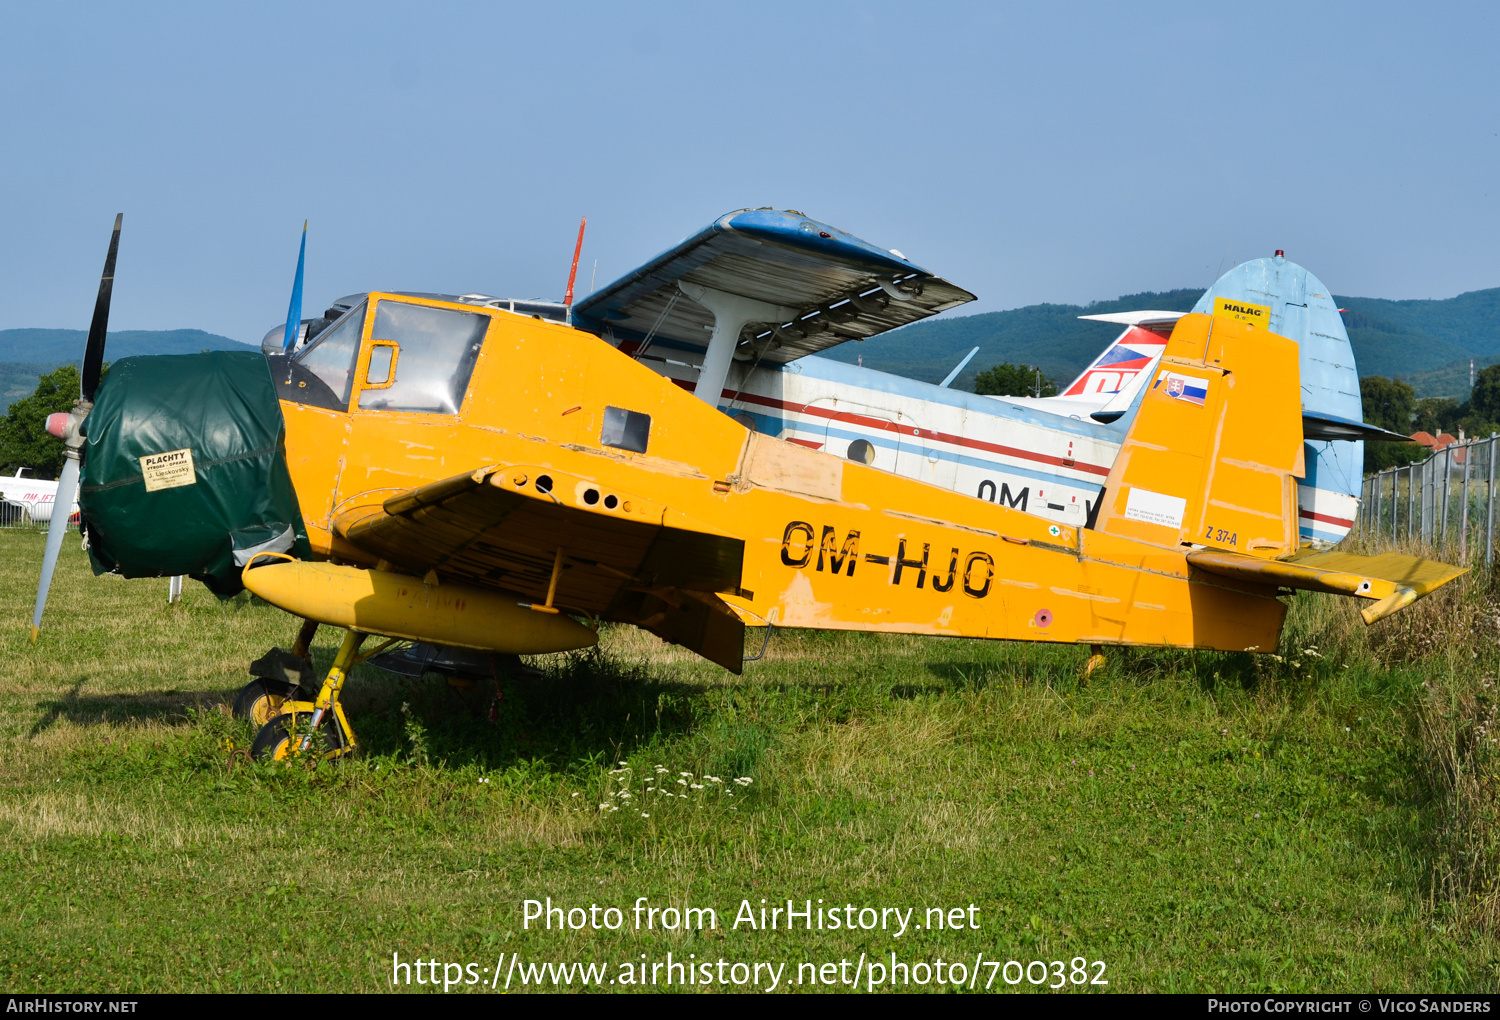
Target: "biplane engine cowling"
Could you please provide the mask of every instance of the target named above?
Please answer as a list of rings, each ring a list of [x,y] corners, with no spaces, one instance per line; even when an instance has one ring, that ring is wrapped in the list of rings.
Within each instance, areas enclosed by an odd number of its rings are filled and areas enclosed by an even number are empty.
[[[285,459],[283,419],[265,357],[249,351],[126,358],[113,364],[85,421],[80,506],[95,573],[116,572],[128,577],[191,575],[222,598],[242,591],[241,568],[256,551],[311,553]]]

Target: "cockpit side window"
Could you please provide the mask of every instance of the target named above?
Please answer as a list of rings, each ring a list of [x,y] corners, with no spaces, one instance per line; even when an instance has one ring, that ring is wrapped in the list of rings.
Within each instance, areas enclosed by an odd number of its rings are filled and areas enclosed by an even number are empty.
[[[366,303],[362,302],[347,313],[313,343],[296,356],[295,362],[326,385],[338,399],[341,408],[347,408],[351,392],[355,363],[360,347],[367,307]]]
[[[359,409],[456,414],[461,406],[490,321],[489,315],[405,303],[386,299],[377,303],[371,336],[372,348],[371,371],[380,378],[369,377],[359,399]],[[381,347],[395,349],[377,361],[373,356]]]

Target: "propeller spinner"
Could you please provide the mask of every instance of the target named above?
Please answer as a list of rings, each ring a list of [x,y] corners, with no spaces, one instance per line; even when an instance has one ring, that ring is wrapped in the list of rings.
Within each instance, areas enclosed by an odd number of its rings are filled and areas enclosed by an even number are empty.
[[[81,369],[80,397],[70,414],[49,416],[47,430],[65,441],[66,447],[64,463],[54,503],[62,512],[54,511],[50,522],[32,622],[31,641],[35,642],[38,636],[48,594],[78,486],[80,467],[79,451],[84,441],[79,429],[90,410],[102,372],[104,350],[115,266],[123,214],[117,214],[102,275]]]

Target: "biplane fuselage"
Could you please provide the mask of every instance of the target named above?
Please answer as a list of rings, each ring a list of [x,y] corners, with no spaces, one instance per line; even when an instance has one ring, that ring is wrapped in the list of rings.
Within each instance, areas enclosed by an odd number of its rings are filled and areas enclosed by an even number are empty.
[[[1272,577],[1247,580],[1194,568],[1188,554],[1205,548],[1266,563],[1296,551],[1296,482],[1302,442],[1295,344],[1239,323],[1192,315],[1174,333],[1161,365],[1193,380],[1187,400],[1163,386],[1149,394],[1108,480],[1097,528],[1076,528],[752,432],[599,339],[570,327],[471,306],[371,293],[344,410],[283,397],[287,458],[315,555],[481,589],[507,591],[539,605],[548,593],[561,610],[640,623],[737,669],[744,621],[784,626],[1100,644],[1140,644],[1237,650],[1275,647],[1285,612]],[[374,328],[387,301],[488,318],[462,403],[446,414],[380,408],[390,339]],[[652,567],[652,548],[666,534],[706,537],[711,549],[678,539]],[[686,604],[699,611],[688,641],[669,619]],[[414,351],[394,355],[398,375]]]
[[[73,411],[47,422],[67,447],[58,500],[79,495],[93,568],[133,576],[190,573],[224,596],[246,588],[305,621],[291,652],[275,649],[255,662],[234,711],[260,725],[251,753],[275,758],[306,752],[327,720],[331,755],[356,746],[339,698],[348,669],[399,640],[508,654],[584,648],[598,639],[580,620],[632,623],[739,673],[747,624],[1073,643],[1270,651],[1280,639],[1283,587],[1348,594],[1372,602],[1361,614],[1374,623],[1463,572],[1409,556],[1364,557],[1298,548],[1298,480],[1307,474],[1303,424],[1360,434],[1369,427],[1336,414],[1306,415],[1297,344],[1252,322],[1194,313],[1178,320],[1134,402],[1133,417],[1082,528],[752,430],[719,410],[717,399],[738,352],[783,362],[933,314],[973,297],[905,260],[794,214],[749,209],[729,216],[596,295],[592,331],[482,304],[394,293],[369,293],[293,356],[226,352],[122,360],[99,387],[120,220],[117,216]],[[682,337],[710,333],[695,396],[608,342],[614,324]],[[307,652],[318,624],[344,631],[332,664],[319,684]],[[36,640],[64,528],[50,528],[32,626]],[[728,289],[748,280],[769,286],[777,303]],[[284,343],[290,348],[298,318],[294,296]],[[360,652],[369,634],[389,639],[373,652]]]

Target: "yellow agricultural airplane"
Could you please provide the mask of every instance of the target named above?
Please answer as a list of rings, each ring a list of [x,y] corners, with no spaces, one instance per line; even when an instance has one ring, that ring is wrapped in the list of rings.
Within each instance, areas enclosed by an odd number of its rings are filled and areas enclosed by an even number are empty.
[[[338,754],[356,746],[339,694],[368,636],[519,655],[592,646],[602,619],[637,625],[739,673],[746,624],[1121,646],[1273,651],[1286,613],[1278,594],[1287,587],[1357,596],[1371,624],[1460,575],[1461,569],[1411,557],[1298,552],[1297,486],[1304,469],[1297,345],[1233,318],[1189,314],[1178,321],[1107,482],[1094,526],[1078,529],[753,432],[599,338],[568,325],[463,302],[373,291],[293,358],[234,353],[123,359],[98,386],[104,330],[96,308],[79,407],[49,428],[66,436],[94,568],[132,575],[194,573],[222,593],[242,587],[305,621],[286,670],[304,689],[255,681],[241,697],[241,708],[262,722],[255,753],[280,757],[308,749],[314,728]],[[344,630],[332,667],[319,683],[302,660],[318,624]],[[39,624],[60,529],[50,539],[34,625]],[[99,306],[106,316],[118,221]]]

